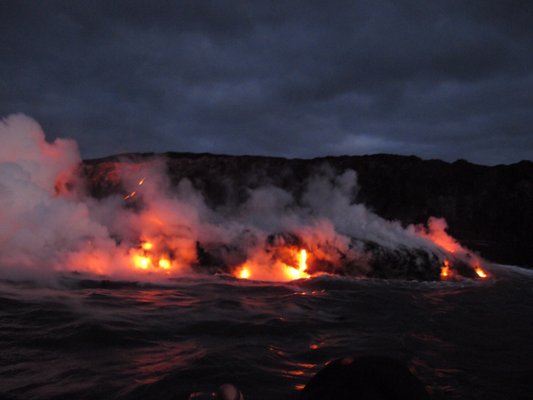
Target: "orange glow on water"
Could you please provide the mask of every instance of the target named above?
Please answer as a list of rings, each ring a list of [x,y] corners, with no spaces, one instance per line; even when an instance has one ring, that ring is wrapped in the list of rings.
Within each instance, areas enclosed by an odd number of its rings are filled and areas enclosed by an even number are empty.
[[[473,263],[473,267],[476,274],[479,278],[484,279],[488,277],[488,275],[486,271],[482,268],[480,264],[480,260],[478,260],[476,259]]]
[[[298,268],[290,266],[285,266],[285,273],[289,280],[294,280],[306,278],[309,278],[310,276],[306,271],[308,267],[307,264],[307,251],[304,249],[300,249],[296,256],[297,260]]]
[[[301,249],[297,255],[298,264],[298,268],[293,267],[289,265],[284,265],[283,270],[286,276],[290,280],[295,280],[304,278],[308,278],[311,276],[305,272],[307,269],[307,252],[305,249]]]
[[[291,370],[293,371],[288,371],[288,374],[294,376],[300,376],[305,374],[305,372],[301,370]]]

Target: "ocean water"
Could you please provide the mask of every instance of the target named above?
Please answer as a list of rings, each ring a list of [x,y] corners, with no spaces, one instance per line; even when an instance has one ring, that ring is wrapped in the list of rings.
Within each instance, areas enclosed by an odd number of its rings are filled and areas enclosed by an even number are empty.
[[[432,283],[383,280],[359,280],[337,277],[323,277],[285,284],[240,281],[224,276],[185,278],[158,285],[152,284],[90,280],[79,276],[62,277],[54,284],[0,281],[0,399],[177,399],[204,398],[222,383],[231,382],[241,389],[246,399],[297,399],[299,390],[329,360],[348,355],[383,355],[401,360],[409,367],[438,399],[533,399],[533,276],[532,272],[510,267],[493,267],[493,279],[474,281]]]

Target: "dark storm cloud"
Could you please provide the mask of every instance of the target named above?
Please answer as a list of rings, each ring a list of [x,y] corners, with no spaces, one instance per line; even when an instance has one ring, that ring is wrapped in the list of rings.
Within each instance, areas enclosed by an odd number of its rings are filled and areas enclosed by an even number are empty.
[[[304,157],[332,154],[397,153],[449,159],[463,158],[486,164],[533,159],[533,3],[525,1],[371,1],[303,2],[109,1],[1,1],[0,6],[0,115],[21,111],[35,117],[50,135],[76,137],[86,158],[128,151],[205,151],[218,153],[278,155]]]

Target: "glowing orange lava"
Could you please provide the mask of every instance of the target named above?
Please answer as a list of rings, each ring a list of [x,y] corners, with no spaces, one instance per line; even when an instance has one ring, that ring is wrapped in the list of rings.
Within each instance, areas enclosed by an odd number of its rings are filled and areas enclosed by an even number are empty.
[[[159,267],[165,270],[169,270],[171,267],[171,262],[170,260],[165,258],[161,258],[158,263]]]
[[[254,279],[272,281],[289,281],[307,278],[312,276],[306,272],[308,265],[307,266],[308,255],[307,250],[289,246],[276,249],[277,257],[265,257],[264,260],[249,260],[236,269],[233,275],[240,279]]]
[[[486,278],[487,276],[487,275],[480,267],[476,267],[478,268],[475,268],[475,271],[477,275],[481,278]]]
[[[299,261],[298,259],[299,265],[299,270],[303,272],[303,271],[307,270],[307,252],[305,249],[301,249],[299,255]]]
[[[251,273],[249,269],[245,267],[242,267],[238,273],[238,277],[242,279],[249,279],[251,275]]]
[[[489,276],[480,266],[481,259],[477,255],[461,245],[459,242],[447,233],[448,225],[444,219],[431,217],[428,221],[427,228],[422,225],[415,227],[415,231],[418,236],[428,239],[448,253],[451,257],[457,261],[468,263],[477,276],[482,279],[486,278]],[[447,279],[459,273],[453,269],[453,265],[447,260],[445,260],[440,272],[441,279]]]
[[[440,275],[441,279],[445,279],[449,277],[451,274],[450,265],[448,260],[444,260],[444,263],[441,269]]]
[[[176,262],[167,252],[161,253],[157,248],[164,247],[159,244],[152,241],[145,240],[140,242],[140,246],[129,250],[131,262],[134,267],[139,270],[143,270],[149,272],[162,272],[166,274],[176,266]]]
[[[284,263],[282,267],[283,272],[288,280],[295,280],[304,278],[308,278],[311,276],[305,272],[307,269],[307,252],[305,249],[301,249],[296,256],[298,268],[285,264]]]
[[[136,196],[137,193],[134,191],[129,194],[123,197],[124,200],[127,200]]]
[[[133,262],[136,267],[143,270],[147,270],[152,264],[152,263],[149,257],[144,256],[136,254],[134,254],[133,257]]]
[[[152,250],[153,248],[153,243],[149,242],[143,242],[141,246],[143,250]]]
[[[122,198],[125,200],[127,200],[132,198],[136,196],[137,194],[137,192],[136,191],[132,191],[127,195]],[[144,178],[144,177],[137,182],[138,186],[142,186],[147,178]]]

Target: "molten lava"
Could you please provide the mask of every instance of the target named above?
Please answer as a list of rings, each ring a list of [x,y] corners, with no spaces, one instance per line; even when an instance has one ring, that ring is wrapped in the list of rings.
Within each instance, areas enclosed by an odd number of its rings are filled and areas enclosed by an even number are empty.
[[[153,249],[153,244],[150,242],[143,242],[141,245],[141,246],[143,250],[147,250],[148,251]]]
[[[136,196],[137,195],[137,191],[133,191],[123,197],[124,200],[127,200],[132,198]],[[138,186],[142,186],[144,183],[146,179],[147,178],[141,178],[137,183]]]
[[[480,264],[480,261],[476,259],[473,264],[473,267],[476,274],[479,278],[484,279],[488,277],[488,275],[486,271],[484,270],[483,269]]]
[[[283,270],[286,276],[290,280],[295,280],[304,278],[308,278],[311,276],[305,272],[307,269],[307,252],[304,248],[299,251],[297,258],[298,260],[298,268],[293,267],[289,265],[284,265]]]
[[[481,278],[486,278],[488,276],[485,271],[480,268],[481,267],[476,267],[475,270],[476,274]]]
[[[481,261],[480,258],[464,247],[456,240],[446,232],[448,226],[444,219],[431,217],[428,221],[428,227],[418,225],[415,229],[417,235],[429,240],[446,252],[453,258],[463,262],[466,262],[479,278],[483,279],[489,276],[480,266]],[[440,272],[440,278],[444,280],[452,277],[461,275],[453,267],[453,265],[446,258]]]
[[[303,272],[304,271],[307,269],[307,252],[305,249],[301,249],[300,251],[299,260],[299,270]]]
[[[306,272],[308,265],[307,266],[308,255],[307,250],[289,246],[276,249],[276,253],[279,259],[265,259],[264,263],[253,260],[249,260],[236,269],[233,275],[240,279],[252,279],[278,281],[289,281],[307,278],[312,276]]]
[[[449,261],[447,260],[445,260],[443,265],[441,268],[441,270],[440,275],[441,279],[447,279],[451,274]]]
[[[241,279],[249,279],[251,275],[249,268],[243,267],[238,271],[237,276]]]
[[[133,191],[127,195],[122,198],[125,200],[127,200],[136,196],[137,193],[134,191]]]
[[[142,241],[139,247],[130,250],[131,262],[136,269],[151,272],[162,272],[166,274],[176,266],[170,257],[163,251],[158,251],[158,247],[151,241]]]

